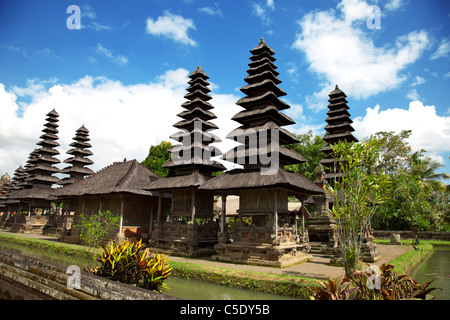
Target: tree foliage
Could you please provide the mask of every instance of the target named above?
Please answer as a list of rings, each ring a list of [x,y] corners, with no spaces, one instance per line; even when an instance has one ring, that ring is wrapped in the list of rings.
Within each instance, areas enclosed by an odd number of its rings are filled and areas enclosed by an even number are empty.
[[[324,158],[325,154],[320,150],[327,144],[320,136],[316,135],[315,136],[311,130],[307,133],[295,135],[299,140],[299,142],[295,144],[287,145],[287,147],[292,149],[304,156],[307,160],[307,162],[299,164],[289,165],[285,167],[285,170],[298,173],[304,176],[313,181],[314,181],[318,164]]]
[[[163,168],[162,165],[171,159],[171,155],[168,149],[173,146],[171,143],[166,141],[162,141],[159,145],[150,147],[149,153],[145,160],[141,163],[148,168],[153,172],[161,177],[166,177],[169,173],[169,169]]]
[[[336,180],[333,186],[329,185],[327,186],[333,198],[334,202],[331,212],[332,216],[336,219],[336,228],[340,250],[344,263],[345,273],[349,276],[355,270],[360,257],[361,245],[369,231],[371,220],[378,208],[378,205],[383,203],[386,199],[388,195],[386,191],[390,182],[386,174],[374,171],[374,167],[380,152],[380,142],[375,138],[371,138],[370,140],[359,143],[348,143],[344,141],[336,144],[332,145],[333,155],[340,163],[340,169],[342,172],[342,177]]]
[[[96,214],[89,216],[80,215],[81,220],[79,225],[74,225],[75,228],[79,228],[80,232],[80,239],[89,247],[88,252],[93,248],[97,247],[101,241],[106,240],[110,232],[119,227],[119,223],[120,217],[114,215],[108,210],[104,212],[98,211],[98,214]]]
[[[448,218],[450,209],[447,186],[441,180],[449,179],[450,177],[447,173],[439,173],[435,172],[443,165],[425,155],[426,151],[422,150],[412,153],[407,140],[411,134],[410,130],[396,134],[392,132],[380,132],[376,134],[381,143],[380,155],[375,166],[376,170],[383,170],[388,173],[391,181],[388,191],[391,196],[386,202],[379,206],[379,210],[373,221],[373,227],[377,229],[398,230],[429,230],[438,231],[444,229]]]

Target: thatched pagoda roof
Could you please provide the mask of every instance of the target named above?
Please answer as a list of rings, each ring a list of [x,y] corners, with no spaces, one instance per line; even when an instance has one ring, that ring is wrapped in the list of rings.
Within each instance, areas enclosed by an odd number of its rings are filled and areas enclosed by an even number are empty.
[[[156,194],[146,189],[151,183],[159,178],[158,176],[146,167],[135,160],[129,160],[131,161],[115,162],[96,173],[84,179],[67,186],[54,190],[54,194],[61,198],[66,197],[89,195],[99,195],[115,193],[127,193],[131,194],[155,196]]]
[[[167,177],[156,180],[151,183],[145,190],[151,190],[160,191],[169,190],[182,189],[197,188],[212,177],[208,174],[197,171],[184,175],[180,175]]]
[[[47,186],[34,186],[29,188],[11,191],[7,196],[9,200],[45,200],[52,201],[57,199],[54,194],[54,189]]]
[[[317,194],[323,194],[323,190],[308,179],[300,174],[278,169],[275,174],[269,175],[263,175],[259,169],[249,170],[236,169],[225,172],[222,174],[207,181],[198,188],[201,190],[214,190],[218,193],[232,193],[239,190],[265,188],[274,188],[278,187],[287,189],[293,192],[310,195]]]

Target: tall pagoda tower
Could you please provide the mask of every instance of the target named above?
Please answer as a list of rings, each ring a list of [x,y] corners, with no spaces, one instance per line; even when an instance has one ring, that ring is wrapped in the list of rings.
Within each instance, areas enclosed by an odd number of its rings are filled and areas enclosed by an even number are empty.
[[[307,254],[308,248],[305,238],[299,239],[297,232],[297,222],[295,214],[290,214],[288,207],[288,196],[293,195],[303,200],[305,195],[324,193],[315,184],[301,175],[283,170],[285,165],[299,163],[306,161],[304,157],[283,145],[299,142],[295,136],[282,127],[295,124],[295,121],[280,111],[290,108],[287,103],[278,98],[287,94],[277,85],[281,83],[275,64],[274,51],[261,39],[258,45],[250,51],[251,55],[249,64],[248,75],[244,80],[248,84],[240,89],[246,95],[235,103],[244,109],[233,117],[241,125],[226,137],[242,143],[226,153],[223,159],[242,165],[243,169],[230,170],[204,183],[199,189],[213,191],[222,195],[222,223],[219,237],[220,243],[215,246],[217,255],[213,256],[214,260],[282,267],[302,262],[313,258]],[[230,231],[225,229],[226,199],[227,194],[239,194],[239,221],[232,226]]]
[[[185,97],[188,101],[182,104],[184,111],[178,114],[182,120],[174,124],[174,127],[181,130],[170,137],[181,143],[170,148],[171,160],[163,165],[170,172],[168,177],[156,180],[149,186],[147,190],[159,191],[161,196],[169,191],[172,195],[172,205],[168,220],[164,216],[159,205],[155,229],[152,234],[151,246],[163,251],[191,257],[208,252],[213,252],[213,247],[217,242],[217,235],[218,225],[213,220],[213,198],[214,194],[210,191],[198,190],[199,186],[212,177],[213,172],[224,170],[224,166],[210,158],[223,154],[218,149],[209,144],[220,142],[219,138],[209,131],[219,128],[209,120],[217,118],[210,110],[214,108],[209,102],[212,98],[209,94],[209,76],[199,67],[189,75],[190,80]]]
[[[353,136],[354,129],[351,125],[353,122],[350,117],[349,108],[347,105],[346,94],[336,85],[335,89],[329,93],[328,117],[324,120],[328,123],[325,127],[326,132],[323,138],[323,140],[328,143],[320,150],[325,153],[326,157],[320,162],[324,167],[325,173],[325,178],[328,183],[332,184],[335,179],[339,179],[342,174],[339,167],[338,161],[333,157],[331,145],[338,143],[340,141],[347,141],[347,143],[358,142],[357,138]]]
[[[93,147],[89,142],[89,131],[84,125],[76,130],[76,134],[73,139],[74,141],[69,145],[73,148],[66,152],[73,157],[71,157],[63,161],[71,165],[61,170],[61,173],[69,174],[69,177],[60,180],[59,184],[64,186],[75,182],[93,174],[94,173],[90,168],[86,168],[85,166],[93,164],[93,161],[86,157],[93,155],[92,151],[86,149]]]
[[[37,160],[39,156],[38,150],[35,148],[29,155],[29,156],[24,167],[24,175],[23,182],[20,189],[25,188],[31,188],[32,186],[31,180],[34,176],[33,172],[32,174],[31,172],[31,168],[35,167],[37,164]]]
[[[36,144],[42,146],[37,151],[39,155],[36,161],[36,165],[28,168],[30,174],[35,175],[29,179],[33,186],[49,188],[54,184],[59,182],[59,179],[52,174],[59,173],[59,169],[53,165],[60,163],[59,159],[54,157],[60,153],[55,148],[59,146],[57,132],[58,134],[58,121],[59,114],[54,109],[47,114],[46,122],[42,131],[44,134],[40,136],[42,140]]]
[[[11,190],[18,190],[23,188],[25,183],[26,173],[24,168],[23,168],[21,164],[15,171],[14,175],[12,179],[12,185]]]
[[[306,162],[305,158],[297,152],[282,146],[299,142],[295,135],[280,127],[295,124],[295,121],[280,111],[291,108],[288,104],[278,98],[287,94],[277,85],[282,81],[276,77],[279,75],[273,62],[277,60],[272,56],[276,53],[261,39],[259,45],[251,50],[252,55],[247,72],[248,76],[244,79],[248,84],[240,89],[246,95],[235,103],[245,109],[231,118],[242,125],[231,132],[227,137],[243,144],[234,148],[225,154],[223,158],[232,162],[243,165],[245,169],[261,169],[266,172],[271,169],[276,171],[286,165]],[[279,162],[274,163],[267,160],[272,159]],[[271,136],[276,133],[276,137]]]

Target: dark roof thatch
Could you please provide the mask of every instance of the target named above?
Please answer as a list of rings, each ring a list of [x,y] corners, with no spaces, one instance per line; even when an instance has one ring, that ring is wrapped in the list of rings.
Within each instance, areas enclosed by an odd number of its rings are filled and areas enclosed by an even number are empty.
[[[212,177],[208,174],[199,172],[200,171],[195,171],[191,173],[184,175],[174,176],[162,178],[154,181],[145,189],[148,190],[170,190],[177,189],[196,188],[203,184]]]
[[[9,201],[10,200],[29,200],[33,199],[40,200],[46,200],[51,201],[56,200],[56,198],[53,193],[54,189],[53,189],[49,187],[32,186],[34,187],[29,188],[11,191],[7,196]]]
[[[148,191],[147,188],[151,183],[159,178],[156,174],[135,160],[116,162],[88,177],[73,184],[54,190],[54,194],[60,197],[66,197],[88,195],[95,195],[117,193],[127,193],[141,195],[155,195],[155,193]]]
[[[260,169],[250,170],[234,169],[211,179],[202,184],[199,189],[204,190],[214,190],[218,192],[231,192],[246,189],[269,188],[279,187],[287,189],[293,192],[312,195],[313,194],[323,194],[323,190],[307,178],[299,174],[290,172],[280,169],[277,170],[275,174],[269,175],[263,175]]]

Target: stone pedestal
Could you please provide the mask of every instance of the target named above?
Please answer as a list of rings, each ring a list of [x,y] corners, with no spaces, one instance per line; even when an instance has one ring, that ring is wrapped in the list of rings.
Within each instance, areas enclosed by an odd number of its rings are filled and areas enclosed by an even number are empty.
[[[152,238],[149,242],[151,250],[170,254],[192,258],[202,256],[214,254],[214,245],[218,244],[217,235],[219,227],[217,223],[213,219],[209,219],[200,224],[195,221],[186,223],[174,218],[163,223],[160,228],[157,227],[152,234]]]
[[[317,216],[315,217],[310,217],[308,220],[308,225],[307,229],[309,238],[309,243],[311,247],[311,253],[334,254],[334,251],[338,244],[337,241],[337,237],[335,231],[336,225],[335,221],[332,217],[324,216]]]
[[[216,261],[255,265],[267,266],[281,268],[312,260],[312,256],[308,254],[310,247],[308,243],[297,243],[295,237],[296,231],[293,226],[278,227],[278,237],[275,237],[271,224],[264,226],[247,225],[240,221],[233,225],[231,229],[224,234],[219,236],[219,240],[228,240],[227,243],[221,242],[215,246],[216,254],[212,258]]]
[[[401,245],[401,238],[400,234],[396,233],[395,233],[391,235],[390,244],[393,245]]]

